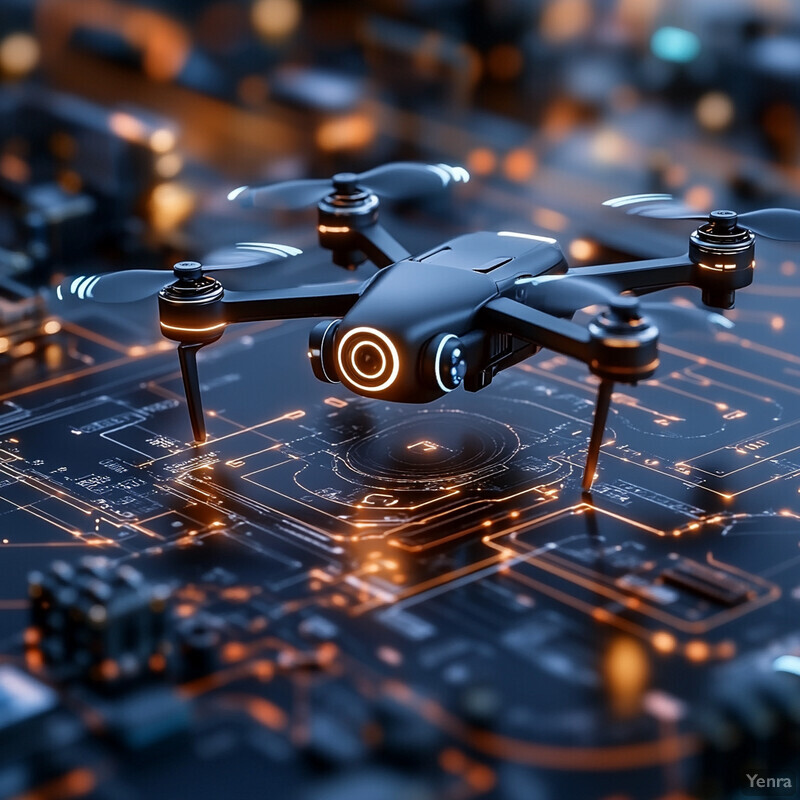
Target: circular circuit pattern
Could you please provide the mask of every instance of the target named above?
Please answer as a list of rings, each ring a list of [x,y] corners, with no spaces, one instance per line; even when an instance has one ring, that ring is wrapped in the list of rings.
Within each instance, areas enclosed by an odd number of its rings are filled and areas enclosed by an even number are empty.
[[[360,475],[380,480],[385,486],[416,488],[433,484],[440,486],[462,485],[488,473],[510,460],[519,451],[520,439],[512,428],[498,421],[470,413],[457,411],[418,411],[402,421],[362,439],[352,445],[345,454],[344,461],[349,468]]]

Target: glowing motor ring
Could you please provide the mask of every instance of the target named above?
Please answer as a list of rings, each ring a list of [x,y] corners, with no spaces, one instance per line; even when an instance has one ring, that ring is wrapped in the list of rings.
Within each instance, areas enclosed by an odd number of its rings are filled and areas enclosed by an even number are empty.
[[[372,393],[378,393],[390,387],[398,377],[400,369],[400,360],[398,350],[387,335],[374,328],[366,326],[360,326],[352,329],[343,335],[338,344],[337,353],[337,359],[340,376],[359,390]],[[351,371],[345,364],[344,354],[347,343],[352,337],[361,335],[365,337],[364,341],[375,346],[384,359],[384,364],[379,372],[373,376],[366,376],[352,364],[353,369],[363,377],[381,377],[390,364],[390,373],[388,378],[379,385],[371,386],[365,385],[352,377]],[[358,348],[358,343],[355,348],[351,349],[350,357],[352,361],[352,350]]]

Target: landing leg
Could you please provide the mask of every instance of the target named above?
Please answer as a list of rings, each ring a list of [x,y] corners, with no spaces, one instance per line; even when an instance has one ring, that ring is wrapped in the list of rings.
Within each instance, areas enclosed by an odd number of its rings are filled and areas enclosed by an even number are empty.
[[[178,353],[183,382],[192,429],[195,442],[202,443],[206,441],[206,432],[202,404],[196,357],[197,351],[205,344],[201,343],[183,343],[178,345]]]
[[[593,423],[582,482],[583,492],[590,492],[593,482],[606,425],[614,384],[612,380],[602,379],[599,385]]]

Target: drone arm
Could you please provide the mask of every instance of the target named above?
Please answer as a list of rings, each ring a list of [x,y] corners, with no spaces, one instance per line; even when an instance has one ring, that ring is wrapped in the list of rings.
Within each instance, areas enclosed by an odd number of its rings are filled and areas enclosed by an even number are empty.
[[[688,254],[677,257],[583,267],[570,273],[580,277],[601,279],[619,292],[629,291],[639,295],[667,288],[685,285],[697,285],[695,278],[697,268],[689,259]]]
[[[351,269],[363,262],[366,256],[379,270],[409,257],[409,252],[382,226],[378,222],[375,214],[365,217],[361,215],[354,215],[350,218],[343,214],[341,220],[321,210],[318,230],[320,246],[332,251],[334,264]]]
[[[527,306],[508,298],[501,297],[491,300],[480,309],[478,319],[479,324],[488,328],[504,332],[537,345],[588,363],[592,357],[589,334],[586,329],[570,321],[557,317]]]
[[[224,316],[227,323],[248,322],[252,321],[324,317],[343,317],[359,298],[364,287],[365,283],[335,283],[314,285],[293,289],[258,292],[246,292],[226,291],[221,301],[224,307]]]
[[[366,254],[370,261],[379,268],[383,268],[409,257],[410,253],[382,226],[377,223],[368,228],[354,232],[356,244],[356,248]]]

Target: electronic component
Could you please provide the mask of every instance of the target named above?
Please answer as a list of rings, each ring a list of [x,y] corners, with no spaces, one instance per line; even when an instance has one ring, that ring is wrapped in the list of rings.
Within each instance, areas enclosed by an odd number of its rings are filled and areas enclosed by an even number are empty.
[[[137,570],[128,565],[115,565],[104,557],[85,558],[76,569],[65,562],[54,562],[46,573],[35,572],[30,575],[31,620],[44,661],[60,678],[82,678],[98,685],[113,687],[152,675],[164,675],[172,654],[167,602],[170,594],[165,587],[149,585]]]
[[[754,595],[752,587],[745,582],[719,569],[715,569],[687,559],[679,559],[674,565],[662,572],[662,578],[666,583],[691,590],[716,602],[724,605],[731,606],[744,602]]]

